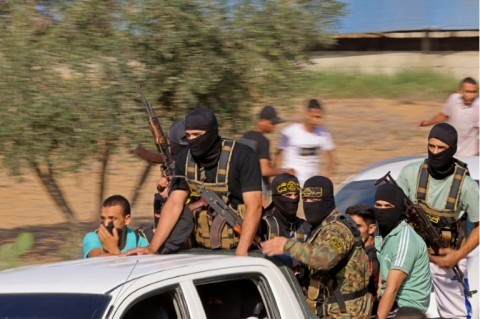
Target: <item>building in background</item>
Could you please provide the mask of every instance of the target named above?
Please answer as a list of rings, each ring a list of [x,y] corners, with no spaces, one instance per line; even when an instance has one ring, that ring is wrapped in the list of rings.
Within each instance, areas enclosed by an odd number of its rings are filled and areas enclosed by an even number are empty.
[[[337,40],[337,44],[325,50],[321,49],[315,51],[312,57],[314,63],[311,67],[317,69],[332,69],[349,71],[356,70],[367,73],[393,74],[406,69],[429,69],[454,76],[459,79],[470,76],[478,79],[479,61],[479,0],[372,0],[366,1],[340,0],[346,4],[346,15],[341,18],[334,36]]]

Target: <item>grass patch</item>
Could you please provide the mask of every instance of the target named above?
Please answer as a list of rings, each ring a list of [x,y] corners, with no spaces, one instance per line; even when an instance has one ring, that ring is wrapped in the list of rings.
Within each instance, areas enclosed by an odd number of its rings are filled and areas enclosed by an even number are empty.
[[[447,96],[455,91],[458,85],[459,80],[450,76],[445,75],[426,70],[422,71],[414,70],[410,71],[406,70],[391,76],[387,75],[375,75],[356,73],[350,73],[352,74],[312,71],[303,72],[297,75],[291,88],[291,94],[305,97],[306,96],[318,97],[322,99],[327,98],[380,98],[410,100],[426,100],[443,101]]]

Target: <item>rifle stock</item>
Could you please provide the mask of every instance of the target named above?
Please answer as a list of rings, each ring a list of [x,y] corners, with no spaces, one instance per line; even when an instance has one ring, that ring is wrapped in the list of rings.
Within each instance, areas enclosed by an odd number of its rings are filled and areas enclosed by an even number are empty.
[[[427,213],[419,206],[413,203],[407,195],[403,192],[404,196],[404,200],[407,212],[407,221],[412,224],[417,233],[423,238],[427,245],[429,247],[433,250],[435,255],[438,255],[441,248],[446,248],[447,245],[441,233],[441,230],[434,227],[430,221]],[[464,275],[457,264],[451,268],[454,272],[457,279],[463,287],[466,294],[471,297],[477,291],[470,291],[465,283]],[[401,189],[391,175],[389,170],[386,175],[376,181],[375,186],[383,182],[393,184]]]
[[[159,153],[152,152],[147,150],[142,146],[141,145],[137,145],[134,150],[134,153],[141,158],[152,164],[163,164],[165,163],[165,159],[163,155]]]

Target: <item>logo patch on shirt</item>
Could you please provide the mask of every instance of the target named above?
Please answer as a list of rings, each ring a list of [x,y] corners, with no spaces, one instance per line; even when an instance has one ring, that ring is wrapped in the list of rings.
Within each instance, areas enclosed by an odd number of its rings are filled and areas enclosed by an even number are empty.
[[[328,240],[330,240],[330,244],[338,253],[342,253],[342,242],[340,238],[336,237],[332,237]]]

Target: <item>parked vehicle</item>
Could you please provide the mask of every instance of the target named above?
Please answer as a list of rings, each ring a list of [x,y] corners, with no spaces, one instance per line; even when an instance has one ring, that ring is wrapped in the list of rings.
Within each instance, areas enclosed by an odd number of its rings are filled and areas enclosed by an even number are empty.
[[[315,318],[314,314],[309,310],[299,285],[291,270],[275,259],[267,259],[259,256],[253,257],[236,257],[226,253],[208,254],[195,252],[187,254],[131,256],[127,257],[105,257],[62,262],[17,268],[0,272],[0,318],[140,318],[144,319],[185,318],[238,318]]]

